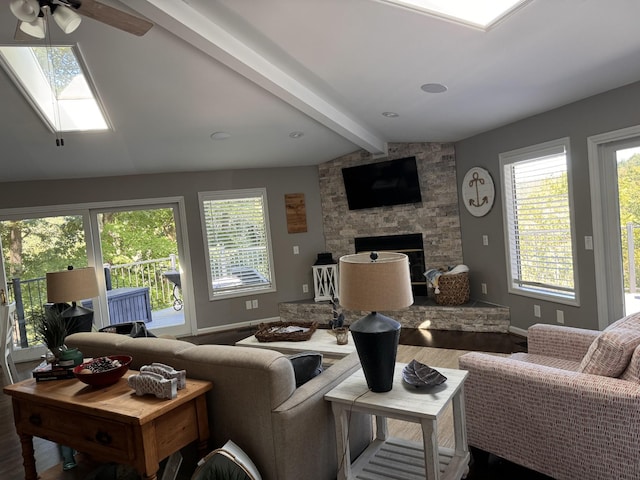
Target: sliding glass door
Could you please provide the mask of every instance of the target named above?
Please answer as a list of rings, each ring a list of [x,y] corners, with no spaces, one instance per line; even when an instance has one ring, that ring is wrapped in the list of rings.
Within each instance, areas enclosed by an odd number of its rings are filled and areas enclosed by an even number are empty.
[[[9,301],[16,301],[19,320],[14,339],[16,359],[36,358],[44,351],[34,334],[34,319],[41,313],[47,300],[46,289],[46,272],[65,270],[70,265],[76,268],[95,266],[100,295],[94,299],[81,299],[84,306],[94,309],[94,328],[98,329],[108,325],[140,320],[156,335],[165,334],[178,336],[192,334],[195,330],[190,277],[184,266],[189,265],[182,197],[175,197],[170,199],[159,199],[71,206],[0,211],[0,236],[1,240],[0,277]]]

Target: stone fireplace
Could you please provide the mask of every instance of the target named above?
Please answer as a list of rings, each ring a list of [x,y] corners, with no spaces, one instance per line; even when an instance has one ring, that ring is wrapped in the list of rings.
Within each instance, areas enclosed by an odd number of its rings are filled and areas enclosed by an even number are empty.
[[[410,273],[413,295],[416,296],[427,296],[426,280],[424,274],[426,269],[422,233],[412,234],[364,237],[359,237],[354,239],[355,249],[355,253],[377,251],[395,252],[407,254],[409,260]]]

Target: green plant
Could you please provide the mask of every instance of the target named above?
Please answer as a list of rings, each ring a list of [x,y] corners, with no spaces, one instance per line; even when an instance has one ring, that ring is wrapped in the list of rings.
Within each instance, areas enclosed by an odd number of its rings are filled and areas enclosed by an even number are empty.
[[[39,313],[34,316],[35,326],[35,331],[37,340],[45,344],[55,356],[56,350],[66,350],[64,343],[67,333],[67,323],[58,309],[54,308],[46,308],[43,313]]]

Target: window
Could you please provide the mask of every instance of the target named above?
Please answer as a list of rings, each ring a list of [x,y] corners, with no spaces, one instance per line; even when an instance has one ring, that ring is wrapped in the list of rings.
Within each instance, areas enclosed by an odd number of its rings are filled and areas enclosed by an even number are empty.
[[[275,283],[272,271],[273,267],[268,218],[266,189],[252,189],[217,192],[203,192],[199,193],[203,234],[208,263],[210,299],[275,291]]]
[[[109,128],[102,109],[93,92],[88,75],[84,71],[81,65],[79,53],[72,46],[0,46],[0,62],[13,80],[52,131],[57,132],[105,130]]]
[[[508,276],[510,292],[570,304],[578,305],[575,268],[575,248],[571,202],[571,182],[568,174],[569,140],[565,138],[560,140],[501,154],[500,159],[502,178]]]

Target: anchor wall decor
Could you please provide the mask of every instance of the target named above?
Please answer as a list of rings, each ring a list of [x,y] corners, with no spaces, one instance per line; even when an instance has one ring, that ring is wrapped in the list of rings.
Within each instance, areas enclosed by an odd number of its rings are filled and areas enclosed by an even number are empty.
[[[491,176],[488,171],[480,167],[473,167],[466,173],[461,186],[464,204],[468,211],[474,216],[481,217],[489,213],[493,205],[495,197],[495,187]]]

